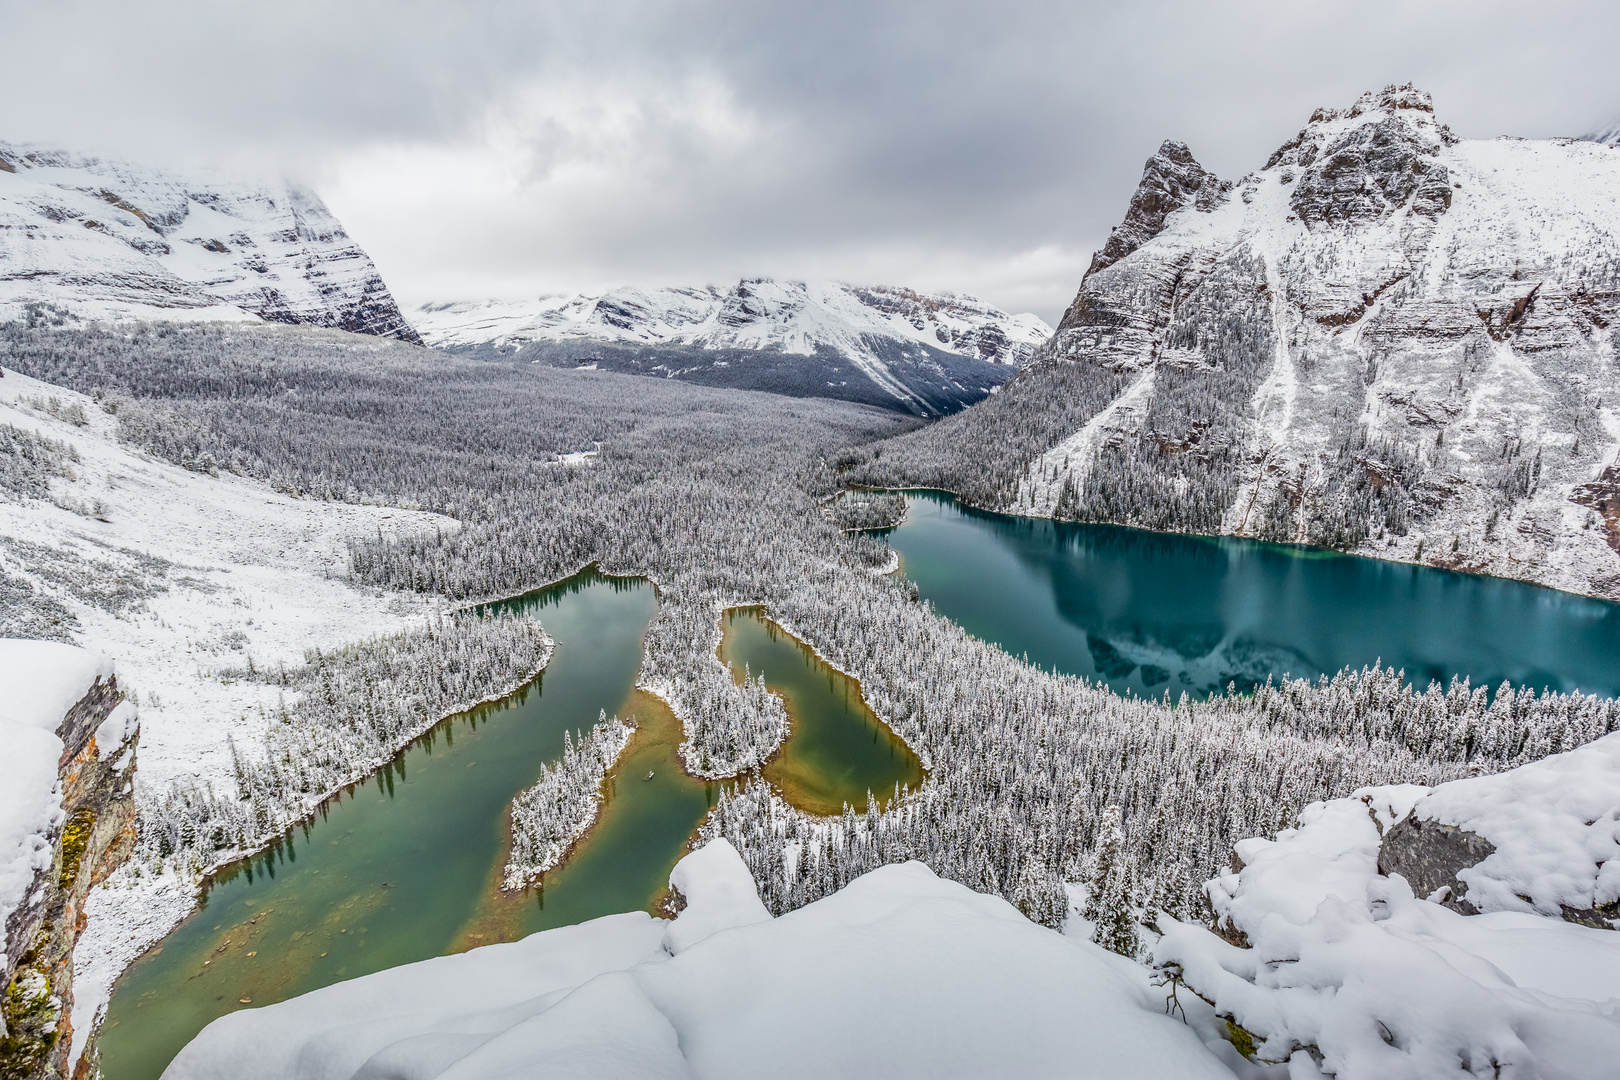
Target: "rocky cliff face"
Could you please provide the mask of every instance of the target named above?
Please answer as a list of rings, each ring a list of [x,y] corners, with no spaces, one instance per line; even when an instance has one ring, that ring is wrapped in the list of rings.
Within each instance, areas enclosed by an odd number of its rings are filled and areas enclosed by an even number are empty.
[[[39,864],[24,901],[9,913],[4,924],[3,1027],[0,1031],[0,1078],[16,1080],[82,1075],[69,1060],[72,1032],[69,1022],[73,1001],[73,950],[85,923],[83,904],[90,890],[127,857],[136,836],[132,788],[138,727],[114,676],[98,678],[65,715],[55,731],[62,747],[57,773],[62,819],[50,841],[50,859]]]
[[[951,412],[980,399],[1011,375],[1051,333],[1035,315],[1009,315],[971,296],[926,293],[890,286],[856,287],[833,283],[746,279],[729,288],[618,289],[598,296],[549,297],[527,302],[429,303],[411,313],[428,344],[452,349],[521,349],[530,357],[563,364],[593,363],[602,368],[803,396],[822,396],[867,402],[929,415]]]
[[[220,176],[190,176],[54,150],[0,143],[0,319],[69,317],[107,319],[249,319],[313,325],[417,341],[370,260],[316,195],[292,184],[251,184]]]
[[[1231,183],[1220,181],[1196,162],[1186,144],[1167,140],[1144,167],[1143,177],[1132,199],[1123,222],[1112,230],[1103,248],[1094,255],[1086,276],[1112,265],[1133,252],[1161,233],[1170,214],[1189,206],[1207,214],[1231,188]]]
[[[1150,161],[1126,219],[1110,238],[1054,335],[1019,378],[950,430],[959,445],[984,445],[979,428],[1026,427],[1045,452],[1010,463],[976,494],[979,501],[1017,512],[1319,543],[1368,554],[1521,578],[1603,596],[1620,597],[1620,369],[1615,337],[1620,301],[1620,150],[1587,140],[1460,140],[1436,120],[1429,96],[1407,85],[1364,95],[1345,111],[1322,109],[1258,171],[1230,185],[1219,184],[1171,143]]]

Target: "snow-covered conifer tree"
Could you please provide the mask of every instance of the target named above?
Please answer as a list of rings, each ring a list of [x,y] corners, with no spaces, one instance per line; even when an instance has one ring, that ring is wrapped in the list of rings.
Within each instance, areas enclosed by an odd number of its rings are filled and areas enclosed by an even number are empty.
[[[1093,940],[1111,951],[1134,958],[1141,948],[1133,908],[1133,877],[1125,849],[1125,839],[1118,806],[1111,806],[1105,811],[1084,916],[1095,924]]]

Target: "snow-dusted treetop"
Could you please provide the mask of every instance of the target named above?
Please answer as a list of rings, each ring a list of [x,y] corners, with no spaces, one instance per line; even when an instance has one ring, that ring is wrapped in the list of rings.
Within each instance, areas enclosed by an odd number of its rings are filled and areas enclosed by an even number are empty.
[[[917,344],[999,364],[1021,365],[1052,330],[1034,314],[1010,315],[974,297],[955,293],[920,293],[906,288],[748,278],[727,289],[717,287],[621,288],[598,295],[548,296],[533,300],[425,304],[413,311],[411,319],[431,346],[520,345],[535,342],[596,341],[645,346],[694,346],[707,349],[777,350],[806,356],[826,347],[855,359],[873,354],[871,338]]]
[[[51,149],[0,142],[0,320],[20,317],[28,304],[50,304],[84,318],[257,320],[315,325],[417,341],[370,259],[313,192],[286,182],[255,183],[221,175],[189,175]]]

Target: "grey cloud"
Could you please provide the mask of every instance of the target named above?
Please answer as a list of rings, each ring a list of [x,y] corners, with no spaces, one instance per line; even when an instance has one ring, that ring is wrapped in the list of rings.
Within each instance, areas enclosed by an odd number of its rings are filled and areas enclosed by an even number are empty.
[[[975,289],[1004,304],[1027,301],[1052,318],[1078,283],[1058,259],[1048,281],[1009,278],[1008,261],[1043,246],[1073,253],[1080,264],[1120,215],[1145,159],[1164,137],[1184,139],[1206,165],[1227,177],[1255,168],[1321,104],[1345,105],[1363,90],[1410,78],[1434,93],[1442,117],[1465,136],[1575,134],[1620,115],[1620,78],[1608,54],[1620,16],[1606,3],[1152,3],[741,3],[697,2],[144,4],[0,2],[9,61],[0,71],[0,136],[110,149],[136,158],[242,162],[295,170],[331,186],[336,204],[402,294],[568,288],[596,283],[722,280],[752,271],[866,277]],[[510,142],[519,183],[491,204],[428,186],[408,167],[369,177],[354,162],[391,147],[400,162],[493,154],[490,132],[526,121]],[[694,86],[720,94],[739,130],[714,132],[694,115]],[[566,121],[533,106],[548,96],[572,103]],[[565,179],[583,169],[596,179],[570,187]]]

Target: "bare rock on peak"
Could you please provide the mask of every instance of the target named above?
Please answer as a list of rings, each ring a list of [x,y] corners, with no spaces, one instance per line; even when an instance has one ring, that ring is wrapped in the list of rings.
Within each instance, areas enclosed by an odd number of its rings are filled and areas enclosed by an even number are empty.
[[[1088,276],[1119,261],[1162,232],[1167,216],[1188,205],[1207,212],[1231,189],[1231,183],[1221,181],[1198,163],[1184,143],[1167,139],[1145,165],[1142,178],[1132,198],[1124,220],[1112,230],[1102,249],[1095,254],[1087,272]]]
[[[1266,165],[1268,169],[1285,164],[1299,168],[1289,207],[1309,226],[1354,224],[1381,221],[1410,203],[1413,213],[1432,220],[1447,210],[1453,200],[1449,172],[1440,158],[1441,147],[1448,144],[1449,132],[1435,121],[1430,95],[1409,85],[1386,87],[1380,94],[1366,93],[1346,112],[1318,108],[1307,127],[1275,153]]]

